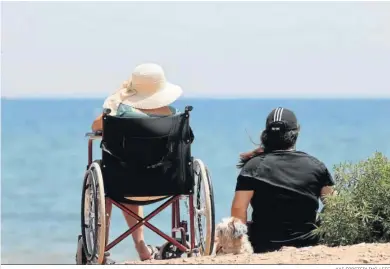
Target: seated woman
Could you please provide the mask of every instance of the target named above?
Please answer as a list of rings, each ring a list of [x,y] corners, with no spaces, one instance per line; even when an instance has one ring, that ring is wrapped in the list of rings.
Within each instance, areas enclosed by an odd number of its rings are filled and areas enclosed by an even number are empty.
[[[300,128],[295,115],[292,111],[279,107],[270,113],[266,121],[266,127],[261,136],[262,147],[250,152],[241,155],[241,162],[238,166],[242,168],[237,180],[236,190],[231,209],[231,215],[240,219],[243,223],[247,223],[247,210],[250,203],[253,209],[252,221],[249,225],[249,237],[255,252],[259,253],[277,250],[284,246],[303,247],[318,244],[318,238],[311,233],[315,228],[316,218],[320,197],[324,201],[324,197],[333,193],[334,182],[327,168],[323,163],[307,153],[295,150],[296,143]]]
[[[135,68],[129,81],[125,81],[120,89],[112,95],[106,99],[103,105],[103,109],[110,109],[110,115],[122,117],[129,117],[168,116],[176,113],[176,109],[169,106],[181,96],[182,92],[181,88],[166,81],[163,69],[159,65],[153,64],[141,64]],[[157,252],[156,249],[146,245],[143,232],[143,225],[135,231],[132,234],[136,249],[141,260],[152,259]],[[98,131],[102,130],[102,114],[95,119],[92,125],[92,131]],[[142,206],[125,204],[126,207],[143,218],[143,211]],[[137,223],[137,220],[123,212],[127,223],[130,228]],[[108,228],[112,209],[112,204],[106,204],[107,219],[106,222]]]

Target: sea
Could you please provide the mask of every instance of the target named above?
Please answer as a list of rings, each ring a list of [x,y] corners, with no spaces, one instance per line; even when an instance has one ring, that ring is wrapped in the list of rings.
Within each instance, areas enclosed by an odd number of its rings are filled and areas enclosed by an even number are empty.
[[[1,264],[74,264],[77,245],[77,236],[81,233],[80,219],[82,182],[87,163],[87,139],[84,134],[89,131],[92,121],[101,111],[103,99],[1,99]],[[343,162],[355,162],[371,157],[377,150],[390,156],[390,99],[343,99],[337,100],[327,99],[183,99],[173,104],[182,111],[186,105],[192,105],[191,124],[194,131],[193,155],[203,161],[210,170],[214,189],[216,216],[216,222],[230,215],[230,207],[235,188],[236,178],[239,171],[236,167],[240,153],[253,149],[258,142],[260,133],[264,127],[267,114],[275,107],[281,106],[294,110],[301,125],[301,130],[296,148],[313,155],[325,163],[333,173],[333,166]],[[111,257],[115,260],[127,260],[138,259],[130,236],[111,250]],[[118,209],[114,209],[110,235],[111,240],[118,236],[127,229],[123,216]],[[170,225],[170,210],[165,210],[150,222],[169,234]],[[164,243],[163,239],[145,228],[145,236],[148,244],[160,245]],[[98,142],[94,144],[94,159],[99,158],[100,154]],[[145,207],[146,214],[154,209],[155,205]],[[182,214],[186,215],[187,209],[183,208]]]

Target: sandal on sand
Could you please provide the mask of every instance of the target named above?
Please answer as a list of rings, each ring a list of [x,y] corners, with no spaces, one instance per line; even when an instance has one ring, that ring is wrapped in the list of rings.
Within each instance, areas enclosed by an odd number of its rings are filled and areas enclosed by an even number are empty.
[[[158,247],[154,247],[150,245],[145,246],[149,249],[150,255],[151,257],[150,258],[141,260],[142,261],[151,260],[158,259],[159,255],[159,249]]]

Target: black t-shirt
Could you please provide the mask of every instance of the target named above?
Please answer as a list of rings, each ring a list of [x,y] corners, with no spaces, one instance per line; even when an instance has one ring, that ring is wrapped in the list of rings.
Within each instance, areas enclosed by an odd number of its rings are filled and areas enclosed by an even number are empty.
[[[264,153],[248,161],[243,167],[237,180],[236,191],[254,190],[254,194],[251,203],[253,209],[252,218],[253,223],[250,228],[250,236],[252,243],[255,247],[255,251],[260,252],[268,250],[276,249],[282,246],[294,246],[298,247],[313,244],[313,237],[310,232],[315,228],[315,223],[321,189],[325,186],[330,186],[334,185],[333,179],[325,165],[314,157],[303,152],[295,151],[276,151],[271,153]]]

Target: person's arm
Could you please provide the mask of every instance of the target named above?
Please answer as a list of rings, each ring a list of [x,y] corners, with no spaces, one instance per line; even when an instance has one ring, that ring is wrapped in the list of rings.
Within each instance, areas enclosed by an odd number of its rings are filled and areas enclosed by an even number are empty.
[[[106,99],[103,104],[103,109],[105,112],[103,113],[107,113],[111,115],[115,115],[117,110],[118,104],[118,99],[117,95],[119,91],[117,91],[112,95],[107,98]],[[93,122],[91,128],[93,132],[102,131],[103,129],[103,114],[102,112]],[[108,110],[108,112],[105,111]]]
[[[327,203],[326,202],[326,198],[333,195],[335,195],[338,193],[334,190],[333,186],[324,186],[321,190],[321,194],[320,194],[321,196],[320,197],[323,204]]]
[[[254,191],[255,179],[247,177],[240,175],[237,180],[237,182],[235,194],[232,204],[231,209],[231,216],[239,219],[244,223],[248,222],[247,221],[247,210],[254,193]]]
[[[247,210],[249,206],[251,200],[253,196],[254,191],[236,191],[235,194],[232,205],[231,210],[231,216],[240,219],[243,223],[247,223]]]
[[[120,104],[121,100],[120,93],[123,87],[125,87],[127,84],[126,85],[127,81],[126,80],[123,84],[121,89],[118,90],[113,94],[107,98],[106,99],[103,104],[103,109],[108,111],[107,113],[110,115],[116,115],[118,107]],[[103,114],[102,112],[93,122],[91,128],[94,132],[103,130]]]
[[[103,114],[100,115],[94,120],[92,125],[91,127],[92,131],[96,132],[97,131],[101,131],[103,128],[103,123],[102,118]]]
[[[321,175],[320,181],[323,186],[321,189],[320,194],[320,198],[323,204],[327,203],[326,202],[326,197],[337,194],[333,187],[335,184],[332,176],[326,167],[324,165],[323,171]]]

